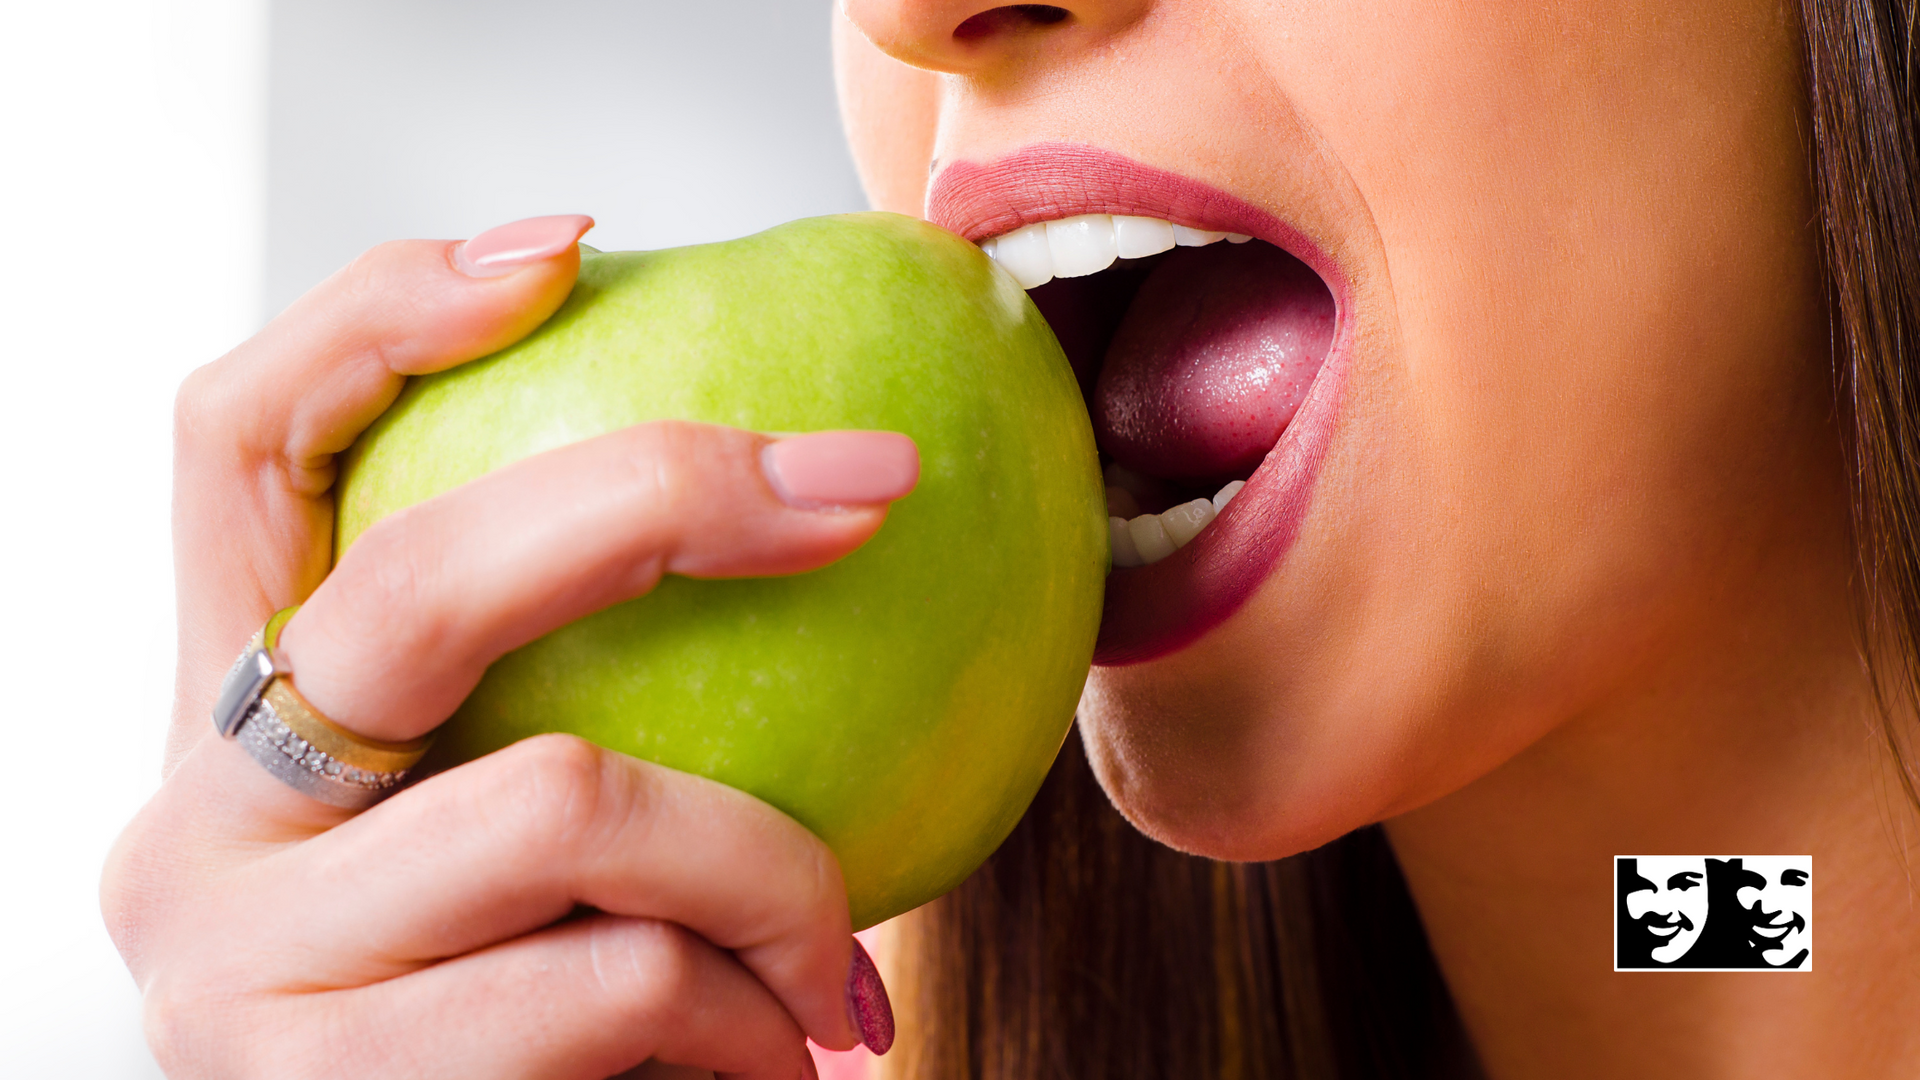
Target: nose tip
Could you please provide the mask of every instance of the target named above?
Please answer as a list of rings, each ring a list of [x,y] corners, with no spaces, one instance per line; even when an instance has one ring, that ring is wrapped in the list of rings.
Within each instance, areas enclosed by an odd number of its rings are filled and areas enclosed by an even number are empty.
[[[850,22],[879,49],[897,60],[925,69],[960,74],[977,72],[1007,55],[1018,41],[1029,40],[1035,35],[1060,32],[1077,26],[1109,31],[1132,20],[1147,0],[1079,0],[1063,5],[1027,4],[998,5],[980,0],[843,0],[843,9]]]

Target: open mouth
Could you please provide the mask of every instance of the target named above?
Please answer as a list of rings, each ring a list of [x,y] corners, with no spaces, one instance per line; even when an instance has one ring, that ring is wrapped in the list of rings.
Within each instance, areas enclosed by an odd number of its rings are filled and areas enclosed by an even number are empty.
[[[974,241],[1026,289],[1061,341],[1086,399],[1105,471],[1113,565],[1095,663],[1111,665],[1149,660],[1187,645],[1239,608],[1292,545],[1329,437],[1345,368],[1340,340],[1340,279],[1325,256],[1280,220],[1222,191],[1091,147],[1042,144],[987,166],[958,162],[936,177],[928,206],[932,220]]]
[[[1026,288],[1061,340],[1082,387],[1105,468],[1114,566],[1121,570],[1160,562],[1196,538],[1230,502],[1280,439],[1327,355],[1335,328],[1332,296],[1315,273],[1284,250],[1244,234],[1202,231],[1143,216],[1083,215],[1026,226],[981,245]]]

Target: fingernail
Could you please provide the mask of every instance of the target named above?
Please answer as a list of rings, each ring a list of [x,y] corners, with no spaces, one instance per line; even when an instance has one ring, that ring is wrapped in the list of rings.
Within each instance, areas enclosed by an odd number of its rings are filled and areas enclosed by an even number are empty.
[[[887,992],[881,977],[866,950],[856,938],[853,944],[853,958],[847,985],[847,1002],[849,1014],[868,1049],[876,1055],[883,1055],[891,1048],[895,1033],[894,1019]]]
[[[811,1046],[809,1046],[803,1064],[801,1080],[820,1080],[818,1069],[813,1059]]]
[[[503,276],[529,264],[552,258],[576,243],[595,223],[591,217],[583,215],[554,215],[524,219],[490,229],[475,236],[457,247],[454,254],[454,264],[461,273],[478,278]]]
[[[783,438],[768,444],[762,452],[762,467],[771,485],[782,500],[795,507],[810,509],[832,506],[865,505],[888,502],[908,494],[915,487],[919,474],[918,450],[911,438],[900,433],[877,431],[829,431]]]

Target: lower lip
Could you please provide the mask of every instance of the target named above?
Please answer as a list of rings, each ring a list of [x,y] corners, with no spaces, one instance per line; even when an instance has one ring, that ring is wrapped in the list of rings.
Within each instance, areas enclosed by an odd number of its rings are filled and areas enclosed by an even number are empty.
[[[1295,542],[1310,505],[1314,484],[1332,437],[1347,374],[1348,335],[1342,325],[1307,397],[1280,439],[1227,507],[1186,546],[1151,566],[1115,570],[1107,578],[1104,613],[1094,656],[1096,666],[1121,666],[1155,659],[1187,646],[1232,615],[1274,571]]]

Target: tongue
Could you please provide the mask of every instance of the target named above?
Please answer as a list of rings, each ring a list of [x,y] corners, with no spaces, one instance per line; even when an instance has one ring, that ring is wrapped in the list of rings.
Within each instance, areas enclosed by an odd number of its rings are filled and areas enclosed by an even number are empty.
[[[1132,471],[1164,479],[1206,481],[1246,477],[1271,449],[1298,408],[1331,344],[1334,320],[1333,300],[1316,273],[1280,249],[1258,241],[1174,250],[1165,257],[1142,284],[1112,340],[1097,382],[1093,412],[1101,447]]]

